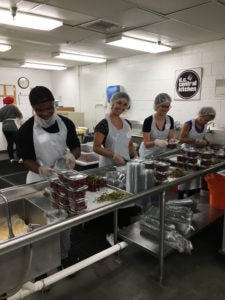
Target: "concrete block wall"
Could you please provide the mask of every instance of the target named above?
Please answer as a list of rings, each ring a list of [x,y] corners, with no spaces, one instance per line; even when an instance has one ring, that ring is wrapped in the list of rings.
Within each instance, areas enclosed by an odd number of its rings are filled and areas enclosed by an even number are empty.
[[[216,79],[225,79],[225,39],[213,42],[195,45],[177,49],[168,53],[155,55],[149,54],[142,54],[135,56],[107,62],[106,64],[84,66],[80,67],[80,98],[82,111],[85,111],[85,125],[92,128],[104,114],[104,110],[102,110],[102,114],[98,114],[98,119],[96,119],[96,104],[106,104],[106,87],[109,85],[120,85],[124,87],[126,92],[131,96],[132,102],[131,108],[127,113],[127,118],[142,122],[148,116],[153,113],[153,102],[156,95],[161,92],[165,92],[174,97],[175,75],[176,70],[200,67],[203,69],[201,95],[201,99],[194,101],[181,101],[173,100],[172,107],[169,113],[175,120],[181,123],[196,116],[199,109],[203,106],[213,106],[217,112],[217,116],[215,120],[216,129],[225,126],[225,120],[223,116],[225,111],[225,95],[217,96],[215,93],[215,85]]]

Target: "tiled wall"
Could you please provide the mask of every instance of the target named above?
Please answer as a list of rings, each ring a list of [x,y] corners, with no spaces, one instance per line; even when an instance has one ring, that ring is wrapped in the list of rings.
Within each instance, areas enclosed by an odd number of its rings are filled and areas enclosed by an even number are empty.
[[[156,95],[161,92],[167,92],[174,98],[175,72],[176,70],[199,67],[203,68],[201,99],[194,101],[180,101],[174,100],[169,114],[173,116],[175,120],[182,123],[187,120],[195,117],[200,107],[205,106],[213,106],[217,112],[215,123],[217,127],[221,127],[225,126],[225,120],[224,116],[225,108],[225,95],[219,96],[215,96],[215,83],[216,79],[225,79],[225,40],[223,40],[177,49],[169,53],[156,55],[146,54],[126,58],[114,61],[108,61],[107,64],[92,65],[80,67],[80,95],[81,111],[85,111],[85,124],[91,129],[104,115],[106,100],[106,87],[109,85],[120,85],[124,87],[126,92],[131,96],[132,104],[130,111],[126,114],[128,119],[142,121],[149,115],[153,113],[153,102]]]

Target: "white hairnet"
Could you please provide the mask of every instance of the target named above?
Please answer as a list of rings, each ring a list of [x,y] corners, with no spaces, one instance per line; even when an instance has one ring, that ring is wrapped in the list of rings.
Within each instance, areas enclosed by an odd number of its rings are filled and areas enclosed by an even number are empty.
[[[167,102],[171,103],[172,101],[171,97],[166,93],[161,93],[159,94],[155,97],[154,106],[155,111],[158,107],[159,106],[166,102]]]
[[[198,115],[201,116],[212,116],[210,117],[215,118],[216,114],[216,112],[214,108],[212,107],[202,107],[199,111]]]
[[[121,98],[125,98],[127,100],[128,104],[128,109],[130,106],[130,98],[128,94],[124,92],[118,92],[114,94],[113,94],[110,99],[110,104],[112,104],[121,99]]]

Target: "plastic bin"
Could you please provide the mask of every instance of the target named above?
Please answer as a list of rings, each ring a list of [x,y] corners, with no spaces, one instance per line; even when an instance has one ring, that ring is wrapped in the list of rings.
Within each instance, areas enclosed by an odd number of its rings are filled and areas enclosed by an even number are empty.
[[[208,185],[209,193],[210,191],[210,196],[209,201],[210,199],[210,205],[216,208],[221,209],[225,209],[225,177],[219,174],[215,173],[209,173],[204,177]]]

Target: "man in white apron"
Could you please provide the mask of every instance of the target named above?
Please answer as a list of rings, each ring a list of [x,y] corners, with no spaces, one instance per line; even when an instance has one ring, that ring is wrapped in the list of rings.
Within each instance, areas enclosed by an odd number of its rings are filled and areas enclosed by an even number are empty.
[[[18,134],[19,151],[25,165],[29,171],[27,176],[26,183],[31,183],[52,176],[54,163],[59,159],[64,159],[68,169],[74,169],[75,165],[75,159],[80,156],[80,143],[76,133],[76,129],[75,126],[71,120],[65,117],[56,114],[54,106],[54,98],[50,90],[43,86],[37,86],[31,90],[29,97],[31,105],[35,113],[35,115],[26,121],[21,127]],[[70,246],[70,230],[61,233],[61,256],[62,260],[67,259]]]

